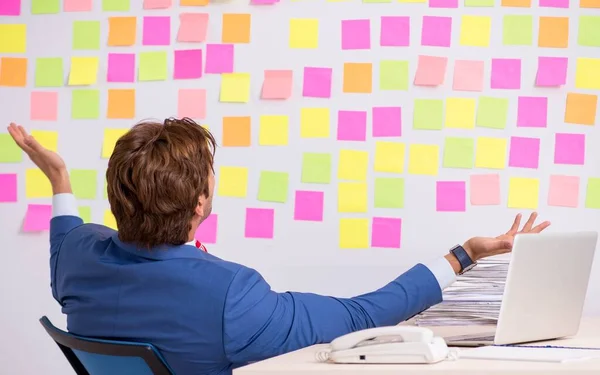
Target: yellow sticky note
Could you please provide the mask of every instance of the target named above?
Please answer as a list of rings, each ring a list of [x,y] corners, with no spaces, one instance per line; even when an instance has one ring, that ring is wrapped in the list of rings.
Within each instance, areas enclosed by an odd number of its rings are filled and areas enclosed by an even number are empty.
[[[503,138],[483,137],[478,137],[476,144],[475,168],[502,169],[506,167],[507,144],[507,140]]]
[[[463,15],[461,20],[460,37],[460,45],[469,46],[487,47],[490,43],[491,25],[491,17],[487,16],[483,16]]]
[[[27,37],[27,26],[24,24],[0,24],[0,54],[9,53],[26,53]]]
[[[69,76],[68,85],[91,85],[97,83],[98,67],[99,61],[97,57],[71,57],[71,68]]]
[[[328,138],[330,135],[330,112],[329,108],[302,108],[300,118],[300,133],[302,138]]]
[[[92,221],[91,218],[92,215],[90,206],[78,206],[78,210],[79,216],[83,221],[85,223],[89,223]]]
[[[48,149],[54,152],[57,152],[58,138],[58,132],[54,131],[44,131],[32,130],[31,134],[43,147]]]
[[[446,102],[445,127],[450,128],[456,128],[471,129],[475,127],[476,98],[448,98]]]
[[[338,175],[338,179],[342,180],[365,181],[367,177],[368,161],[369,155],[367,151],[349,150],[340,150],[339,155]]]
[[[581,57],[577,58],[576,69],[576,77],[575,81],[576,88],[585,89],[600,90],[600,58],[585,58]]]
[[[288,116],[282,115],[261,115],[259,121],[260,125],[259,134],[259,145],[288,145],[289,129],[289,120]]]
[[[369,220],[366,218],[341,218],[339,226],[339,246],[343,249],[361,249],[369,247]]]
[[[26,198],[45,198],[52,197],[52,188],[49,180],[40,169],[26,169],[25,180]]]
[[[367,212],[367,204],[368,200],[367,193],[367,183],[343,182],[338,183],[338,212],[355,213]]]
[[[115,218],[110,209],[106,209],[104,213],[103,224],[108,227],[114,230],[117,230],[117,223]]]
[[[249,101],[250,93],[250,73],[221,73],[221,78],[220,101],[223,102],[246,103]]]
[[[439,166],[439,145],[415,144],[409,145],[409,157],[408,172],[409,174],[428,175],[437,175]]]
[[[218,186],[218,195],[232,197],[246,197],[247,193],[248,177],[248,169],[244,167],[222,166],[219,170],[219,175],[217,176]]]
[[[374,170],[378,172],[403,173],[405,160],[405,143],[394,142],[380,141],[376,143],[375,153]]]
[[[508,204],[508,208],[537,209],[539,200],[539,179],[535,178],[531,178],[511,177],[509,180]]]
[[[314,49],[318,48],[319,30],[319,23],[318,19],[306,19],[294,18],[290,20],[289,39],[289,47],[299,49]]]
[[[129,131],[129,129],[104,129],[104,137],[102,149],[102,158],[110,158],[113,152],[115,146],[118,139]]]

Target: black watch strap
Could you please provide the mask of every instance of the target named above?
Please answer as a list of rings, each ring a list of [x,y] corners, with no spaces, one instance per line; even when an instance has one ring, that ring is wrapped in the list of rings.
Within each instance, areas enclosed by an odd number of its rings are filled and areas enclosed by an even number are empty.
[[[449,251],[455,256],[461,266],[460,274],[464,273],[473,268],[477,264],[470,257],[464,248],[459,245],[457,245]]]

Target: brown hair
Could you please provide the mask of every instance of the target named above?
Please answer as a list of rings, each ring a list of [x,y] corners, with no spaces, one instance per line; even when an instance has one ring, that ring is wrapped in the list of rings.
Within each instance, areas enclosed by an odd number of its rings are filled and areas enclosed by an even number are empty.
[[[187,242],[198,199],[202,195],[209,197],[209,180],[213,165],[216,143],[210,132],[189,118],[177,119],[170,118],[161,123],[148,121],[137,124],[118,140],[109,161],[106,175],[108,197],[112,212],[116,220],[120,239],[125,242],[133,243],[143,248],[151,248],[161,245],[180,245]]]

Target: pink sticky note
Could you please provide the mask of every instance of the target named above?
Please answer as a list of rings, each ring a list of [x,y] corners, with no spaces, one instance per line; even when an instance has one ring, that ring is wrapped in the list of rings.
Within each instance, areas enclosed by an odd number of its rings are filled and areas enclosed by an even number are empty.
[[[67,12],[81,12],[92,11],[92,0],[64,0],[63,7],[64,11]]]
[[[234,69],[234,48],[233,44],[206,44],[206,62],[205,73],[217,74],[226,73],[233,73]]]
[[[424,16],[422,25],[421,44],[425,46],[450,47],[451,43],[452,17]]]
[[[520,137],[511,137],[510,145],[509,164],[510,167],[527,168],[537,169],[539,164],[540,143],[540,139],[536,138]]]
[[[264,75],[264,80],[261,92],[261,99],[287,99],[291,97],[292,92],[293,74],[293,70],[265,70]]]
[[[340,110],[338,112],[338,116],[337,139],[345,141],[366,141],[366,131],[367,113],[364,111],[348,111]]]
[[[109,53],[108,58],[107,81],[110,82],[135,82],[135,54],[131,53]]]
[[[418,55],[418,61],[417,70],[415,75],[414,84],[420,86],[434,86],[443,85],[447,63],[447,57],[428,56]]]
[[[555,138],[554,164],[566,164],[583,165],[585,160],[585,134],[556,133]]]
[[[172,4],[172,0],[144,0],[143,7],[145,9],[165,9],[170,8]]]
[[[541,7],[562,8],[569,8],[569,0],[539,0],[539,6]]]
[[[410,18],[407,16],[381,16],[380,43],[381,46],[409,46],[410,42]]]
[[[547,97],[519,97],[518,100],[517,127],[528,127],[545,128],[547,125]]]
[[[342,49],[345,50],[366,49],[370,48],[370,19],[359,19],[357,20],[342,20]]]
[[[471,205],[499,205],[501,197],[500,190],[500,178],[499,174],[486,174],[482,175],[470,175],[470,199]]]
[[[400,218],[373,217],[371,231],[372,235],[371,242],[371,247],[386,248],[400,248],[401,244],[401,230],[402,222]]]
[[[303,90],[303,97],[329,98],[331,95],[332,68],[310,67],[304,67]]]
[[[143,19],[143,36],[142,45],[170,45],[170,16],[145,16]]]
[[[182,13],[180,16],[180,24],[177,36],[177,42],[204,42],[206,38],[209,15],[206,13]]]
[[[0,174],[0,202],[4,203],[7,202],[17,202],[17,174]]]
[[[320,191],[296,191],[295,196],[294,220],[309,221],[323,221],[324,193]]]
[[[520,89],[521,77],[521,59],[498,58],[496,59],[492,59],[491,86],[492,89]]]
[[[52,206],[50,205],[29,204],[27,209],[23,226],[23,230],[26,232],[37,232],[42,231],[49,230],[50,226],[50,222],[52,210]]]
[[[204,119],[206,116],[206,89],[179,89],[178,98],[178,117],[181,118],[186,117],[194,119]]]
[[[274,209],[254,208],[246,208],[245,238],[273,238],[274,228]]]
[[[19,16],[21,12],[21,0],[1,0],[0,3],[0,16]]]
[[[175,50],[174,67],[174,79],[193,79],[202,77],[202,49],[197,49],[193,50]]]
[[[568,58],[564,57],[538,57],[538,65],[536,77],[536,86],[549,87],[560,86],[566,84],[568,62]]]
[[[458,0],[429,0],[429,7],[432,8],[458,8]]]
[[[40,92],[32,91],[30,99],[31,100],[30,107],[30,119],[40,121],[56,121],[58,116],[58,92]]]
[[[436,184],[436,210],[442,212],[462,212],[466,210],[466,202],[465,193],[466,189],[464,181],[438,181]]]
[[[218,218],[217,214],[211,214],[203,221],[197,229],[195,233],[195,238],[202,243],[207,243],[212,244],[216,243]]]
[[[372,112],[372,133],[373,137],[400,137],[402,133],[401,128],[401,107],[373,107]]]
[[[548,205],[553,206],[571,207],[575,208],[578,206],[579,198],[579,192],[580,178],[577,176],[555,175],[550,175],[550,181],[548,197]]]
[[[460,91],[483,91],[484,69],[484,61],[468,60],[456,60],[455,62],[453,82],[453,90]]]

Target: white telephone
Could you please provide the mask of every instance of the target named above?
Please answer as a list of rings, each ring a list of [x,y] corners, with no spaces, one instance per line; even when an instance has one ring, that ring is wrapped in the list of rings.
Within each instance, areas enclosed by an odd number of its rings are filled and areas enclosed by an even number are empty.
[[[364,363],[399,364],[436,363],[453,356],[442,337],[435,337],[430,329],[420,327],[404,326],[385,327],[373,328],[355,332],[339,337],[332,341],[330,345],[330,350],[317,353],[317,359],[321,362],[329,361],[335,363]]]

